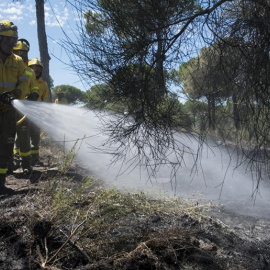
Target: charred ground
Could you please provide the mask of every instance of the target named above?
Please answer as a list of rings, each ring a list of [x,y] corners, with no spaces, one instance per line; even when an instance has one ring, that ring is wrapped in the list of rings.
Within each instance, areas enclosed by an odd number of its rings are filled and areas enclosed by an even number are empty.
[[[17,191],[13,196],[0,196],[0,269],[6,270],[49,269],[72,269],[77,270],[96,269],[137,269],[144,270],[190,269],[221,270],[230,269],[270,269],[270,220],[266,219],[237,215],[227,211],[221,206],[217,205],[205,204],[173,198],[163,198],[157,199],[142,193],[138,194],[124,194],[114,189],[104,186],[101,182],[89,177],[90,173],[75,165],[71,162],[67,162],[68,156],[58,158],[58,151],[44,146],[41,150],[44,167],[36,168],[30,177],[24,177],[19,170],[7,178],[7,185]]]

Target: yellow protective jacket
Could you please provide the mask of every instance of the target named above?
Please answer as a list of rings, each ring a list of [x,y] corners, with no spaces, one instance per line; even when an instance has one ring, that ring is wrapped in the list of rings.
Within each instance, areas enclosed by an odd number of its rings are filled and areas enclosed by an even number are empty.
[[[46,82],[41,78],[41,77],[37,79],[38,86],[39,90],[39,96],[38,101],[50,102],[50,97],[49,88]]]
[[[27,93],[28,89],[28,79],[26,73],[26,66],[23,61],[21,57],[16,55],[12,52],[11,55],[7,57],[6,62],[5,60],[4,64],[0,58],[0,94],[7,91],[11,91],[15,89],[20,89],[22,92],[22,97]]]
[[[29,86],[28,87],[28,91],[26,95],[27,95],[34,92],[38,93],[40,96],[39,90],[38,83],[35,76],[35,72],[28,66],[26,64],[26,72],[28,79]],[[26,96],[22,97],[24,99],[27,97],[24,97]]]

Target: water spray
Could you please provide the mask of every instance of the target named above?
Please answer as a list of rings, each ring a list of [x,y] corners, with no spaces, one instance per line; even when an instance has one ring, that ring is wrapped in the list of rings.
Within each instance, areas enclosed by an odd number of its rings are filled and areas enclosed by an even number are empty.
[[[235,208],[236,202],[239,213],[243,213],[247,210],[255,213],[254,203],[252,200],[252,177],[245,172],[244,168],[239,166],[236,170],[236,163],[233,164],[230,154],[227,149],[220,147],[209,149],[207,146],[203,149],[200,163],[201,165],[195,176],[191,179],[190,174],[190,170],[194,164],[194,158],[190,153],[184,156],[186,167],[181,167],[173,176],[173,183],[171,173],[166,165],[161,165],[154,181],[149,183],[149,176],[146,172],[145,168],[142,164],[131,171],[127,169],[130,164],[127,160],[132,160],[132,155],[125,157],[125,160],[117,164],[112,164],[112,158],[118,145],[109,145],[105,143],[109,140],[108,135],[104,132],[103,122],[108,122],[113,116],[105,113],[88,110],[72,106],[50,103],[22,100],[12,100],[11,102],[15,109],[27,117],[31,121],[38,126],[60,144],[64,144],[66,150],[72,149],[77,141],[79,146],[76,150],[77,156],[76,162],[91,171],[93,175],[101,179],[105,182],[122,190],[126,190],[150,192],[160,189],[160,193],[173,194],[177,196],[192,198],[200,198],[208,200],[219,201],[221,196],[222,201],[227,203],[228,207]],[[260,212],[270,216],[270,202],[269,189],[261,187],[260,196],[256,199],[257,213]],[[191,149],[195,149],[199,146],[197,141],[180,133],[176,137],[183,145],[187,145]],[[173,162],[173,154],[170,160]],[[222,195],[219,194],[222,187]]]

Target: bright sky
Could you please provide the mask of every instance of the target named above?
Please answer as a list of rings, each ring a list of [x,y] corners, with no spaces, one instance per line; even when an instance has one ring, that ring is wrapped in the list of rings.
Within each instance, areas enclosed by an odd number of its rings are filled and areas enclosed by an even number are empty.
[[[64,84],[68,84],[78,88],[84,91],[91,87],[83,83],[72,69],[61,62],[69,63],[69,60],[63,48],[62,49],[58,42],[64,39],[64,35],[61,28],[69,35],[75,35],[71,32],[76,31],[76,24],[72,9],[63,0],[47,0],[45,4],[45,16],[47,39],[50,57],[51,57],[50,64],[50,75],[54,81],[54,86]],[[0,5],[0,20],[9,20],[19,27],[18,28],[19,38],[27,39],[30,43],[29,60],[36,57],[40,59],[40,55],[38,46],[37,31],[35,4],[35,0],[26,0],[22,3],[15,1],[14,3],[10,0],[1,0]]]

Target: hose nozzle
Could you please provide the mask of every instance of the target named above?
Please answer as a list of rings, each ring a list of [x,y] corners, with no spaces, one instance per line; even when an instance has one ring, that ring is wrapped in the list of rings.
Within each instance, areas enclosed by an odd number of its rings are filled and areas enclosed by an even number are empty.
[[[0,97],[0,103],[1,101],[4,105],[5,104],[11,105],[11,103],[15,98],[13,97],[11,92],[5,92],[1,94]]]

